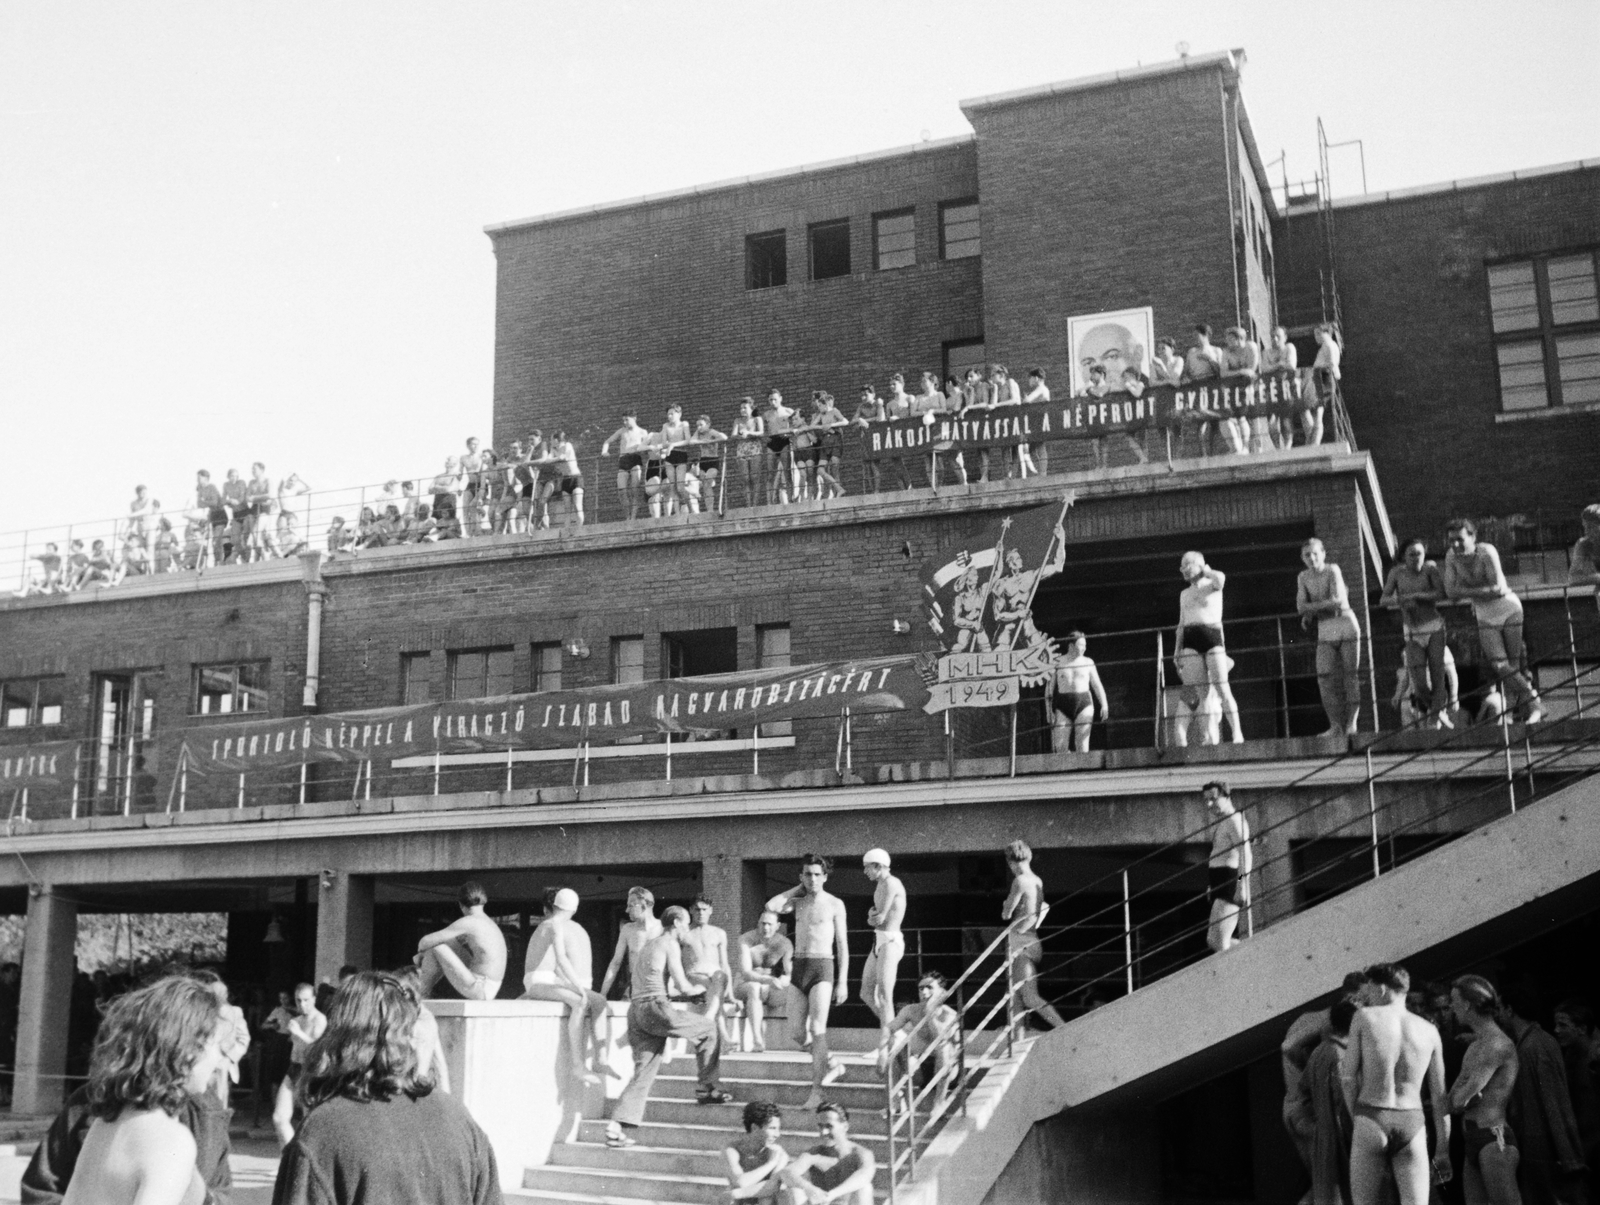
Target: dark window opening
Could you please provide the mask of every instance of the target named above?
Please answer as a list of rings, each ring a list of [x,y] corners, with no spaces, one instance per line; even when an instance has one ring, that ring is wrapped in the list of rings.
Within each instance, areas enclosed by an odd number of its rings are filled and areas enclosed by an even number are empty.
[[[746,289],[758,289],[784,286],[787,278],[786,236],[783,230],[749,235],[746,239]]]
[[[851,271],[850,248],[850,226],[848,218],[812,225],[809,232],[811,279],[820,280],[849,275]]]
[[[737,630],[732,627],[662,633],[662,678],[693,677],[737,671]]]

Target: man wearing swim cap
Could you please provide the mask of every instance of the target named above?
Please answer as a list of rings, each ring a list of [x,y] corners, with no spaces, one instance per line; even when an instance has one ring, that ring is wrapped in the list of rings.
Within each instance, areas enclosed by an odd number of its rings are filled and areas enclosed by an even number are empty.
[[[580,899],[571,888],[562,888],[546,892],[545,916],[532,935],[526,952],[523,999],[556,1001],[568,1005],[568,1039],[575,1069],[585,1083],[598,1084],[601,1080],[592,1068],[596,1054],[593,1019],[604,1017],[609,1027],[609,1014],[604,997],[592,989],[592,946],[586,931],[573,919]]]
[[[866,876],[874,885],[873,905],[866,917],[874,932],[873,945],[863,968],[862,993],[864,1001],[880,1020],[880,1040],[878,1058],[880,1069],[887,1068],[890,1048],[890,1026],[895,1016],[894,991],[899,964],[904,954],[904,940],[901,929],[906,907],[906,893],[902,882],[890,872],[890,855],[882,848],[874,848],[863,855],[863,869]]]

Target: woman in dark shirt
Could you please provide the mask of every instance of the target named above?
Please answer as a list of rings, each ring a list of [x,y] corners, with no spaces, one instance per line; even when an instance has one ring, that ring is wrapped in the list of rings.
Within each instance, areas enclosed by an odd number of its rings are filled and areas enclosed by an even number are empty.
[[[502,1205],[498,1169],[489,1140],[458,1099],[434,1088],[418,1061],[415,1035],[421,1004],[415,987],[401,977],[383,972],[361,972],[346,980],[329,1007],[327,1030],[311,1047],[299,1085],[307,1118],[282,1156],[273,1198],[274,1205]]]

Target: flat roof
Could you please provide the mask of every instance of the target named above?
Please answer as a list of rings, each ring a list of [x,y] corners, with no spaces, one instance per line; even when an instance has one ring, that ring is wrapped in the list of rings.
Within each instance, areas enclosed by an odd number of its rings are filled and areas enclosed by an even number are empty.
[[[960,107],[964,113],[1051,96],[1089,90],[1126,82],[1211,68],[1219,66],[1236,73],[1243,64],[1246,56],[1241,48],[1195,56],[1185,56],[1172,60],[1006,92],[960,101]]]
[[[483,230],[490,235],[578,217],[589,216],[791,178],[797,178],[885,160],[935,152],[975,142],[975,135],[969,133],[809,164],[702,184],[689,187],[487,225]]]
[[[1331,207],[1337,209],[1379,204],[1424,196],[1462,191],[1548,176],[1600,169],[1600,157],[1527,168],[1509,172],[1442,182],[1402,189],[1337,198],[1331,201]],[[1317,207],[1314,202],[1295,204],[1287,210],[1287,216],[1294,216],[1315,211]]]

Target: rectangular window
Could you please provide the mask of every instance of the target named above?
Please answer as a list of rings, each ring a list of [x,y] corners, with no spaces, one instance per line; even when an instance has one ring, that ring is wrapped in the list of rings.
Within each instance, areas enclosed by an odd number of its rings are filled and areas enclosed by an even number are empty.
[[[543,692],[558,691],[562,689],[563,649],[560,643],[533,644],[531,652],[531,688],[533,692]]]
[[[964,381],[966,372],[971,368],[978,368],[981,372],[985,368],[986,360],[985,342],[981,339],[951,342],[944,345],[944,374],[948,376],[953,375]]]
[[[808,232],[810,255],[811,280],[821,280],[850,275],[851,270],[850,247],[850,224],[848,218],[811,225]]]
[[[401,655],[401,690],[402,702],[407,705],[432,703],[432,687],[431,652],[415,652]]]
[[[784,286],[787,278],[786,245],[786,235],[783,230],[748,235],[746,239],[746,289],[758,289]]]
[[[644,682],[644,641],[642,636],[614,637],[611,642],[612,672],[612,682],[619,684]]]
[[[908,209],[892,213],[881,214],[874,217],[875,262],[878,270],[885,270],[915,265],[915,210]]]
[[[976,198],[942,203],[940,207],[940,235],[941,257],[946,260],[974,257],[980,255],[979,217],[979,205]]]
[[[1493,265],[1487,267],[1491,328],[1498,337],[1495,348],[1503,411],[1510,412],[1600,404],[1600,279],[1596,272],[1596,253],[1589,251]]]
[[[194,670],[194,693],[191,715],[218,715],[259,712],[265,710],[267,702],[266,679],[266,663],[237,663],[221,665],[196,666]]]
[[[50,677],[34,679],[19,679],[0,684],[0,720],[6,728],[58,725],[62,723],[62,707],[64,691],[64,677]]]
[[[791,629],[789,624],[773,624],[756,627],[758,668],[786,668],[791,666]],[[778,721],[759,725],[757,729],[757,735],[770,737],[792,735],[792,721]]]
[[[449,653],[449,698],[453,700],[496,697],[513,693],[513,649],[508,647],[454,651]]]

